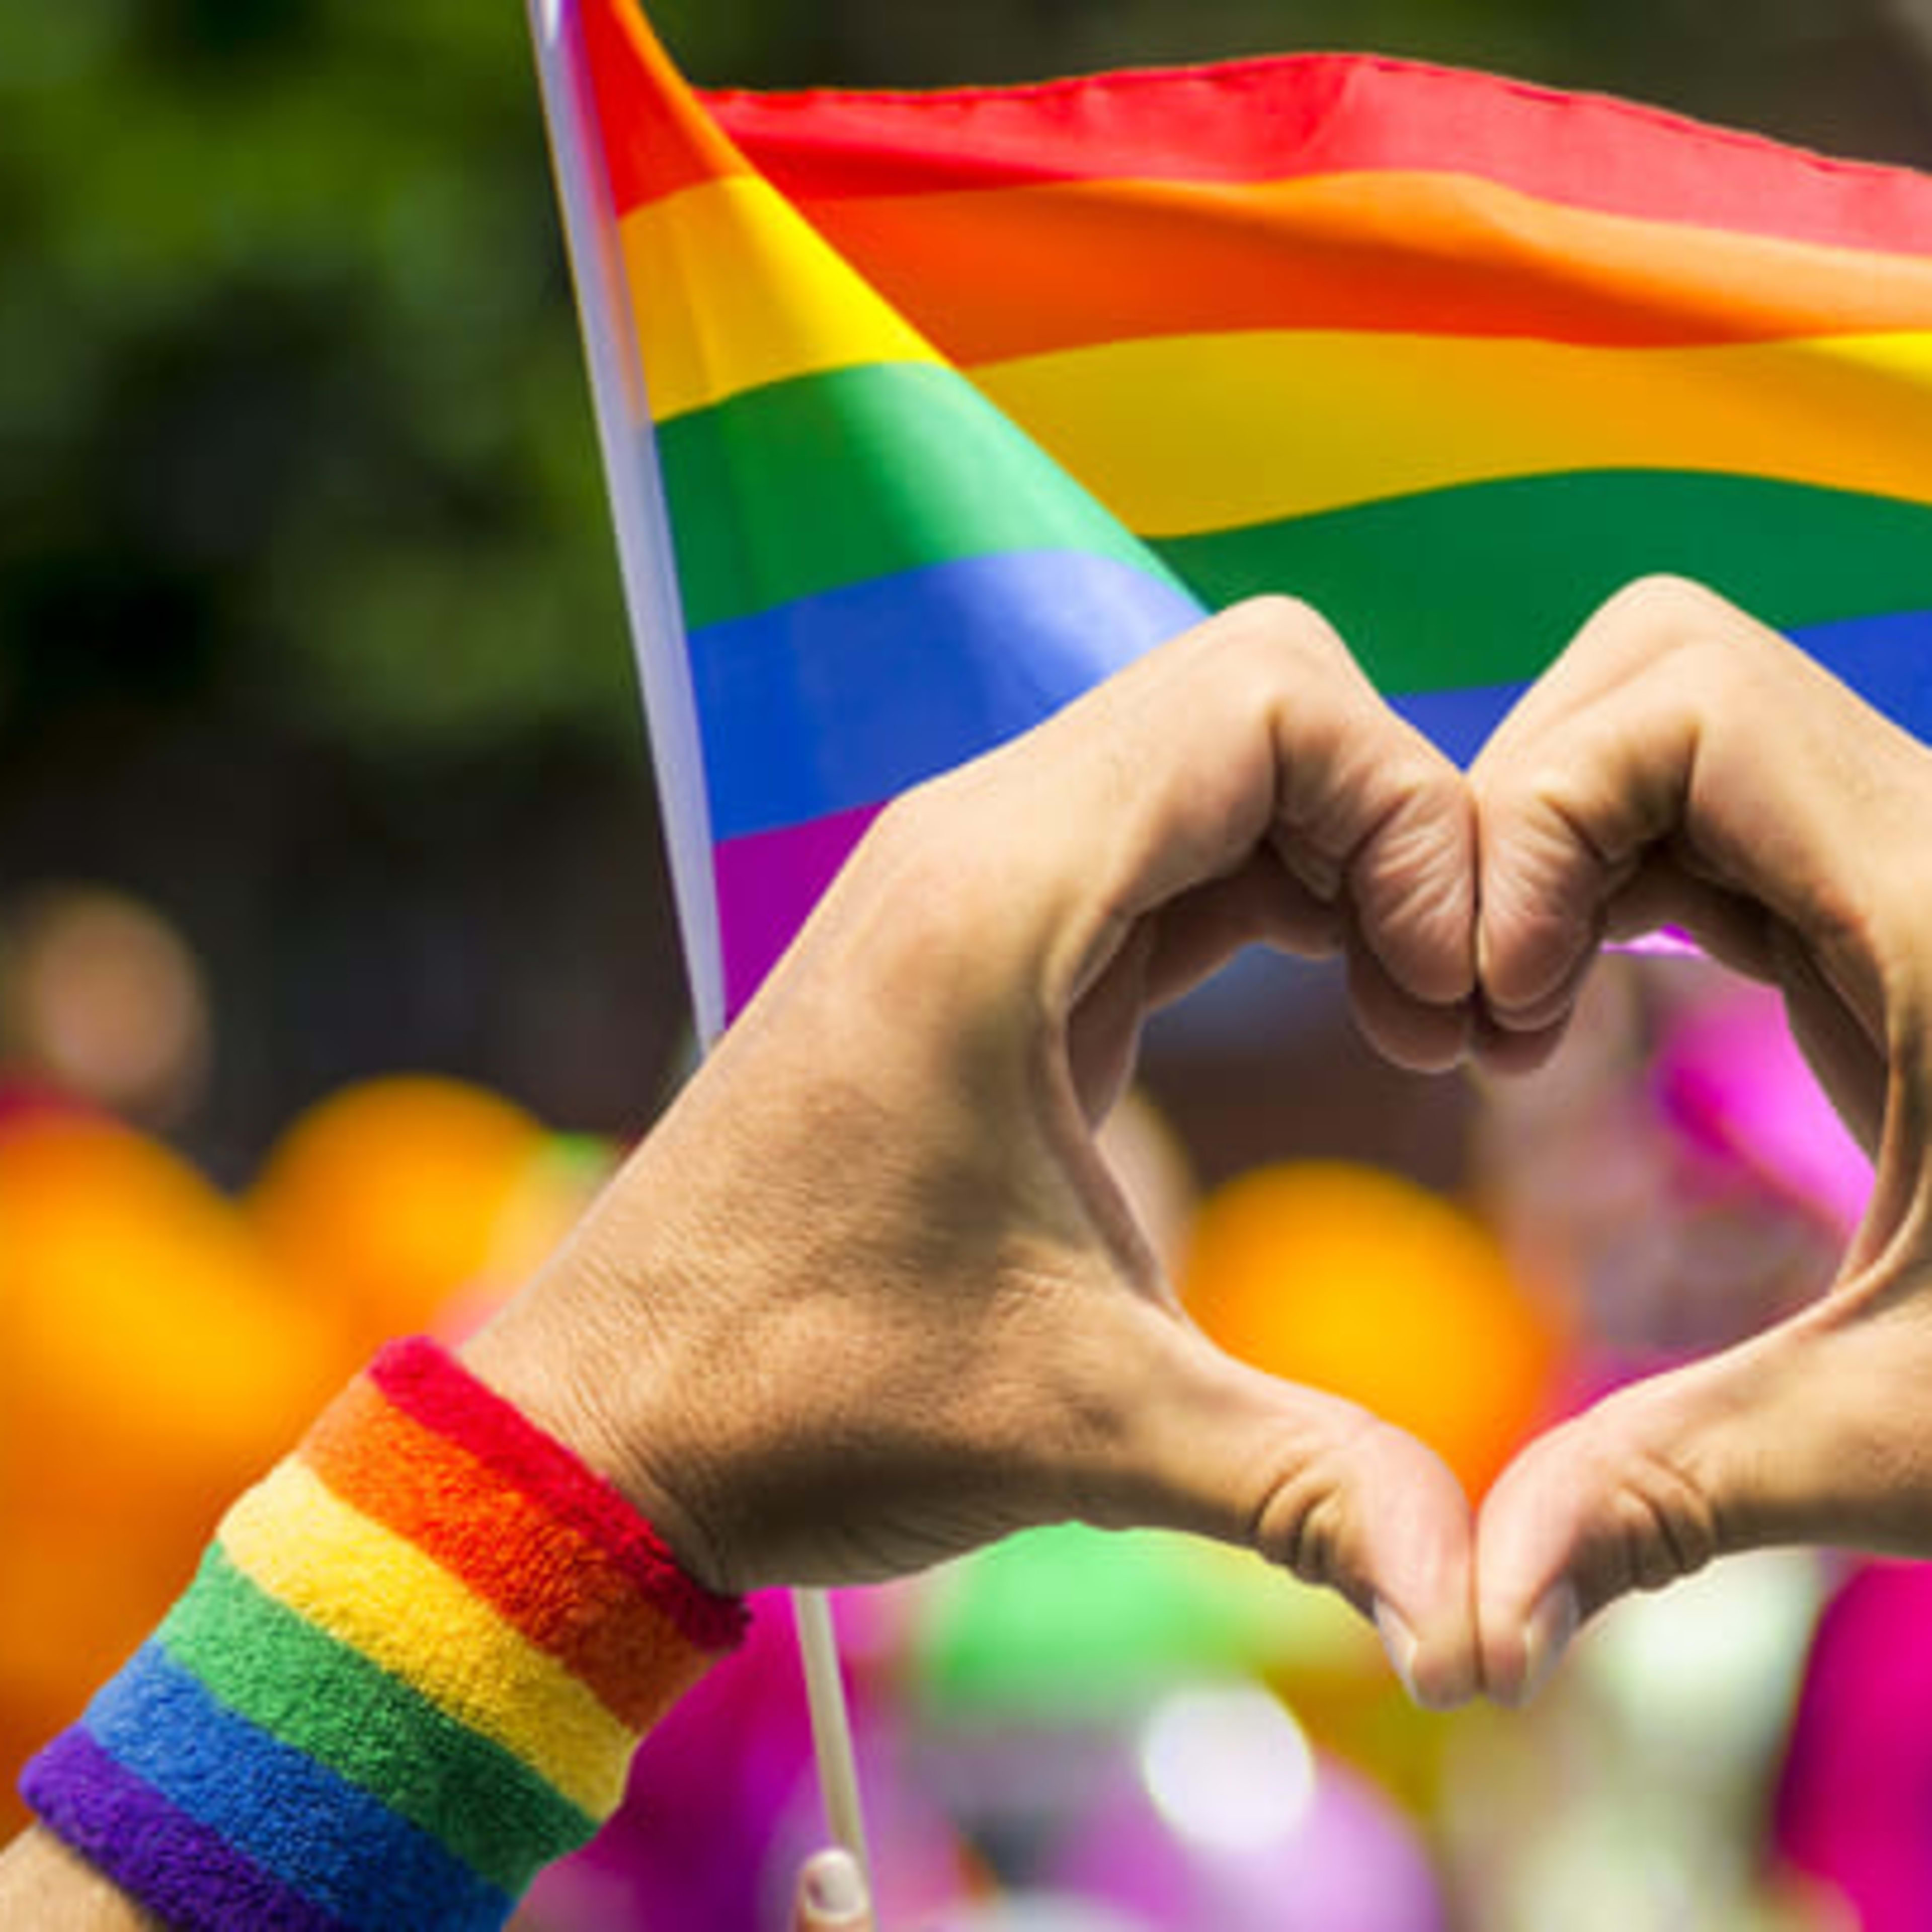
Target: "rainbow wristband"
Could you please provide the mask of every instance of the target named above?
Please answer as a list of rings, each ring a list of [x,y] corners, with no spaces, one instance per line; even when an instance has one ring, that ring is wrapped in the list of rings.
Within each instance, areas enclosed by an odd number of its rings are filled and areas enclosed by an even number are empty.
[[[46,1826],[148,1909],[185,1932],[446,1932],[500,1927],[538,1869],[585,1840],[617,1804],[637,1739],[744,1630],[744,1607],[696,1585],[622,1496],[430,1341],[392,1346],[326,1411],[294,1454],[229,1510],[188,1592],[82,1717],[27,1766],[21,1789]]]

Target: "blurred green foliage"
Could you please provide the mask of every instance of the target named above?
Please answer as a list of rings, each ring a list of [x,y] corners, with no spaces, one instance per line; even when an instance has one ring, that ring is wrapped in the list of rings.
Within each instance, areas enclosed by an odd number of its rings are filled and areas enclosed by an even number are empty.
[[[238,1162],[308,1095],[353,1072],[410,1060],[484,1078],[565,1120],[621,1126],[653,1099],[682,1023],[634,688],[521,7],[466,0],[62,0],[0,5],[0,897],[38,875],[92,876],[145,893],[179,921],[212,965],[224,1048],[204,1137]],[[1631,93],[1859,154],[1932,158],[1919,0],[662,0],[656,12],[675,53],[702,82],[926,86],[1306,46],[1364,46]]]
[[[520,8],[440,0],[387,8],[350,0],[66,0],[0,10],[0,418],[8,451],[0,529],[0,720],[26,724],[47,705],[104,686],[272,717],[411,760],[566,730],[634,746],[634,698]],[[1844,70],[1875,31],[1854,0],[1763,0],[1751,9],[1666,0],[1586,7],[1533,0],[985,1],[969,8],[860,0],[665,0],[663,31],[700,80],[923,84],[1302,46],[1355,44],[1491,64],[1558,82],[1648,92],[1696,110],[1825,136]],[[1867,118],[1886,64],[1867,46]]]
[[[570,725],[638,733],[520,15],[440,0],[395,9],[314,0],[68,0],[0,14],[0,216],[9,258],[0,304],[0,411],[10,452],[0,540],[0,646],[14,716],[101,683],[274,714],[415,752]]]

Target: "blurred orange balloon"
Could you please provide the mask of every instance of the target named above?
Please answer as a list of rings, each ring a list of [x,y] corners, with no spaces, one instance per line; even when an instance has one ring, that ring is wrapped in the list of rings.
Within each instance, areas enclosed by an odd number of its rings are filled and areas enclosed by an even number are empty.
[[[1516,1280],[1498,1244],[1478,1220],[1452,1203],[1395,1175],[1341,1163],[1304,1163],[1257,1170],[1228,1184],[1209,1198],[1197,1216],[1182,1278],[1184,1295],[1196,1320],[1229,1352],[1274,1374],[1342,1394],[1414,1433],[1444,1456],[1473,1498],[1480,1496],[1516,1450],[1546,1418],[1560,1345],[1552,1322]]]
[[[415,1077],[374,1081],[332,1096],[301,1119],[276,1150],[244,1210],[163,1146],[103,1116],[16,1107],[0,1126],[0,1834],[21,1818],[12,1778],[22,1758],[71,1718],[178,1593],[226,1503],[294,1442],[313,1414],[382,1342],[398,1334],[472,1318],[526,1276],[568,1228],[609,1166],[601,1146],[554,1139],[517,1107],[454,1081]]]
[[[11,1818],[12,1773],[25,1754],[76,1714],[88,1692],[132,1648],[184,1582],[223,1507],[291,1442],[344,1372],[318,1319],[284,1288],[238,1212],[190,1166],[134,1130],[100,1117],[51,1112],[16,1118],[0,1136],[0,1831]]]
[[[375,1079],[341,1090],[310,1109],[278,1142],[248,1200],[251,1220],[274,1264],[336,1318],[357,1358],[394,1336],[434,1327],[456,1298],[480,1302],[490,1288],[514,1288],[568,1224],[568,1215],[530,1214],[528,1186],[550,1142],[542,1126],[525,1112],[496,1096],[450,1078],[412,1075]]]

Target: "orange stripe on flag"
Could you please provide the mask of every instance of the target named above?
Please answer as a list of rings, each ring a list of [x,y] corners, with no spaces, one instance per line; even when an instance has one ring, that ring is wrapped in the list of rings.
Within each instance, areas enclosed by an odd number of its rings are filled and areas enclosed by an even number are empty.
[[[1464,175],[1380,172],[1258,184],[1128,181],[1017,187],[982,192],[800,201],[799,209],[859,273],[951,359],[968,366],[1112,340],[1260,329],[1356,330],[1528,338],[1612,346],[1690,346],[1932,327],[1932,257],[1882,254],[1581,211]],[[712,304],[734,301],[729,285],[712,291]]]

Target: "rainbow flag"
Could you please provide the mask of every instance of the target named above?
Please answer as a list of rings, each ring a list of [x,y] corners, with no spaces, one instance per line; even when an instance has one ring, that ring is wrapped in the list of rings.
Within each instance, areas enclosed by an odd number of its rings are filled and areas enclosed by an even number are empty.
[[[1466,756],[1599,600],[1630,577],[1664,570],[1699,577],[1783,628],[1910,726],[1932,733],[1932,181],[1900,170],[1834,161],[1634,106],[1384,58],[1312,55],[962,92],[694,95],[628,0],[584,0],[576,16],[588,143],[610,219],[623,338],[641,378],[674,550],[704,854],[725,1010],[740,1006],[872,814],[898,791],[1016,733],[1205,610],[1263,590],[1304,596],[1336,621],[1382,688],[1456,756]]]

